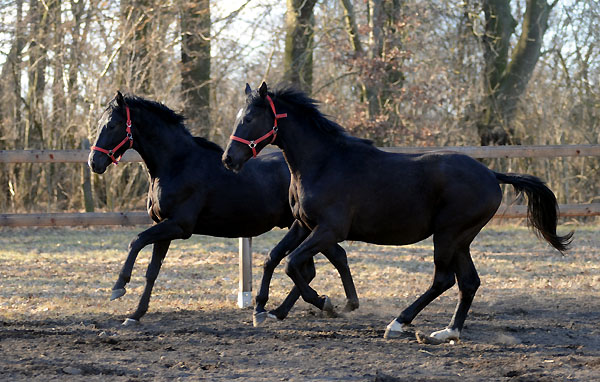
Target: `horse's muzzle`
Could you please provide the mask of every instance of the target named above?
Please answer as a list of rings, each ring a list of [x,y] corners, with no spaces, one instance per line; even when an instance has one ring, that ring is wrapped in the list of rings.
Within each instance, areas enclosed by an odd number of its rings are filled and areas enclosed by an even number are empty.
[[[222,158],[222,161],[224,165],[227,169],[237,173],[240,171],[243,164],[242,162],[235,163],[232,157],[228,155],[224,154]]]
[[[92,151],[89,156],[88,159],[88,165],[91,170],[95,173],[99,174],[103,174],[106,170],[108,166],[110,163],[110,159],[104,155],[103,154],[104,157],[97,158],[96,152]]]

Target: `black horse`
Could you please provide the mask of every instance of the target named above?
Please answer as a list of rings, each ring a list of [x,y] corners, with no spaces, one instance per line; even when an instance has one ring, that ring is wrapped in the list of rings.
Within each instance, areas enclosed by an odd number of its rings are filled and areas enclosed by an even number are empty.
[[[150,180],[147,204],[147,210],[155,225],[139,234],[129,245],[129,253],[113,289],[111,300],[125,295],[125,285],[129,282],[136,257],[141,249],[149,244],[154,244],[152,257],[146,273],[146,284],[137,309],[123,324],[135,324],[147,311],[152,289],[171,241],[175,239],[188,239],[193,233],[221,237],[250,237],[259,235],[276,227],[288,227],[294,222],[288,202],[290,175],[281,153],[263,155],[237,175],[225,169],[221,162],[222,148],[208,140],[192,136],[183,124],[184,118],[162,104],[133,96],[124,97],[119,91],[101,117],[96,141],[89,156],[89,166],[95,173],[102,174],[111,163],[116,163],[127,149],[132,148],[138,152],[146,164]],[[345,251],[336,243],[322,252],[338,268],[348,296],[348,306],[358,308],[358,299],[346,260]],[[300,295],[295,286],[280,307],[271,313],[280,319],[284,318]],[[271,257],[285,256],[290,250],[284,241],[267,257],[266,268],[272,263]],[[303,276],[309,280],[315,276],[314,263],[308,263],[303,269]],[[296,230],[294,223],[291,231]]]
[[[392,154],[377,149],[371,142],[350,136],[337,124],[324,117],[316,107],[316,102],[300,92],[289,88],[268,92],[265,82],[256,92],[246,85],[247,103],[237,121],[233,136],[223,156],[223,163],[230,169],[238,172],[253,153],[246,143],[269,134],[277,136],[272,142],[281,148],[292,175],[290,194],[293,215],[301,225],[289,240],[299,244],[289,255],[286,272],[300,289],[303,299],[321,309],[327,309],[331,306],[310,287],[300,271],[302,265],[322,249],[347,239],[379,244],[404,245],[417,242],[433,235],[435,269],[432,284],[428,290],[388,325],[385,337],[394,337],[405,331],[419,312],[438,296],[458,282],[459,300],[454,316],[446,329],[432,333],[433,337],[443,340],[458,339],[480,281],[469,253],[470,244],[481,229],[493,216],[500,204],[502,195],[499,183],[510,183],[519,191],[524,191],[528,198],[528,220],[542,237],[560,251],[565,251],[573,235],[556,236],[558,206],[554,194],[538,178],[528,175],[504,174],[492,171],[470,157],[455,153],[431,153],[419,155]],[[265,138],[253,150],[259,150],[269,143]]]

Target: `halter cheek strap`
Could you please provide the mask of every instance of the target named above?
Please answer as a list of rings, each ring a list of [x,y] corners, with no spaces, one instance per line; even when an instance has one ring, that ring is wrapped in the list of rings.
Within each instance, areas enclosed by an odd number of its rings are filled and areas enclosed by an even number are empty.
[[[248,140],[232,135],[230,137],[231,140],[234,140],[248,145],[252,151],[254,157],[256,157],[260,151],[256,149],[257,145],[264,140],[272,136],[270,143],[274,142],[277,136],[278,126],[278,119],[287,117],[287,113],[277,114],[274,104],[270,96],[268,94],[266,97],[270,105],[274,115],[274,125],[272,129],[266,134],[259,138],[255,140]]]
[[[126,137],[116,146],[113,149],[109,150],[96,146],[92,146],[91,150],[99,151],[103,153],[107,154],[114,164],[117,165],[122,157],[123,154],[117,158],[114,157],[114,154],[129,140],[129,146],[127,149],[131,148],[133,145],[133,139],[131,131],[132,121],[131,123],[130,112],[128,105],[126,107],[127,120],[126,125]]]

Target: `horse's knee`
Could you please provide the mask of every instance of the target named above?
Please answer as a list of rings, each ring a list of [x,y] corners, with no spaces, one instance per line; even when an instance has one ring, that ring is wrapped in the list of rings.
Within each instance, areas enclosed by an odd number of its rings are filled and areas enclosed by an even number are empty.
[[[139,251],[139,250],[137,247],[140,245],[138,244],[140,239],[139,234],[135,239],[131,240],[131,241],[128,246],[128,249],[130,252],[134,250]]]
[[[298,261],[294,259],[290,259],[287,263],[285,267],[285,273],[289,276],[291,277],[296,274],[297,271],[302,269]]]
[[[312,280],[316,275],[316,270],[313,262],[308,262],[310,263],[305,264],[302,270],[302,274],[305,279],[308,280]]]
[[[271,272],[278,266],[281,261],[281,259],[276,255],[272,252],[270,254],[266,256],[263,266],[263,271],[268,272],[266,271]]]

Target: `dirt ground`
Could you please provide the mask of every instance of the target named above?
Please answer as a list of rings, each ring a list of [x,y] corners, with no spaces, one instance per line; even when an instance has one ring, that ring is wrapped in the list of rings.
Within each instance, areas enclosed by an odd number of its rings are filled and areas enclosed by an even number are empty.
[[[264,327],[253,328],[251,311],[236,308],[237,241],[200,237],[173,244],[156,285],[149,312],[138,327],[121,327],[122,318],[136,307],[150,251],[141,252],[127,295],[111,304],[107,300],[129,241],[140,228],[110,229],[0,229],[0,381],[107,381],[170,381],[174,380],[241,381],[587,381],[600,380],[600,226],[596,224],[561,226],[560,233],[574,228],[577,234],[572,249],[565,257],[550,249],[525,228],[514,226],[491,226],[483,231],[471,248],[482,282],[459,344],[426,345],[418,343],[414,336],[390,340],[383,339],[384,327],[428,286],[432,271],[431,240],[401,248],[345,243],[361,302],[360,310],[329,319],[305,303],[300,301],[285,321],[268,321]],[[414,321],[415,329],[427,333],[445,327],[453,313],[457,291],[456,286],[424,310]],[[330,295],[336,305],[344,305],[343,289],[332,266],[319,257],[314,285],[318,292]],[[254,284],[257,288],[262,258],[284,233],[277,230],[254,240]],[[281,267],[273,281],[270,306],[281,301],[290,284]]]

